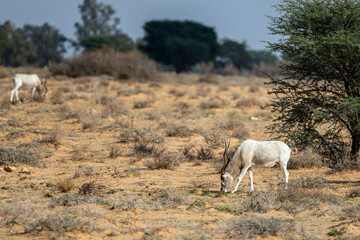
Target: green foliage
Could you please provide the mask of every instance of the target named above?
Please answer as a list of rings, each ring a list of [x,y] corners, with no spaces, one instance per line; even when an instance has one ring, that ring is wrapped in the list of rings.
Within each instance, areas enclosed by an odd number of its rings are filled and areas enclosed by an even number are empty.
[[[151,57],[161,63],[173,66],[177,72],[189,71],[190,67],[199,62],[203,61],[205,62],[214,60],[216,56],[218,48],[217,35],[213,28],[191,21],[176,21],[165,20],[161,21],[149,21],[144,25],[145,35],[144,40],[145,44],[138,46]]]
[[[49,61],[58,62],[61,60],[62,56],[65,52],[65,43],[67,40],[56,28],[46,23],[40,26],[26,25],[22,28],[17,28],[10,22],[8,21],[1,25],[0,26],[0,63],[7,66],[13,66],[15,67],[23,65],[30,65],[43,66],[47,65]]]
[[[254,63],[259,64],[261,63],[259,62],[264,62],[270,64],[276,64],[279,60],[279,58],[274,54],[268,53],[267,51],[263,50],[257,50],[259,51],[251,50],[253,51],[249,51],[249,55],[250,55]]]
[[[275,95],[276,99],[269,105],[279,114],[273,125],[269,127],[270,131],[291,140],[300,148],[308,146],[315,148],[325,157],[329,159],[332,166],[343,164],[349,157],[348,153],[350,148],[350,157],[353,162],[357,161],[360,145],[360,73],[359,69],[360,45],[360,1],[340,0],[307,1],[303,0],[285,0],[276,7],[280,17],[270,17],[272,23],[269,28],[272,33],[280,36],[280,40],[276,43],[267,43],[270,50],[281,53],[284,60],[281,65],[282,78],[278,79],[272,78],[270,84],[275,86],[269,93]]]
[[[117,35],[119,36],[111,35],[106,35],[104,36],[89,36],[84,38],[80,40],[80,45],[86,49],[87,50],[94,50],[103,48],[105,46],[124,52],[128,52],[129,51],[134,50],[134,44],[133,44],[131,39],[125,35]]]
[[[84,0],[82,5],[78,6],[81,15],[82,23],[77,22],[75,23],[76,33],[78,40],[94,35],[97,36],[116,35],[120,35],[121,31],[118,27],[120,20],[119,18],[113,18],[115,11],[111,5],[104,5],[103,3],[99,3],[95,0]]]
[[[34,64],[38,66],[43,66],[47,65],[50,61],[55,62],[60,62],[62,55],[66,52],[65,45],[67,38],[59,32],[59,30],[52,26],[47,23],[42,24],[44,25],[38,26],[28,25],[24,25],[23,31],[27,39],[29,39],[36,47],[36,57],[30,59],[30,63]]]
[[[220,44],[219,52],[219,56],[222,60],[221,63],[226,63],[230,62],[234,64],[234,66],[240,70],[244,68],[247,69],[251,68],[251,63],[253,59],[247,50],[247,47],[245,42],[241,43],[239,43],[235,41],[227,39],[223,39]]]

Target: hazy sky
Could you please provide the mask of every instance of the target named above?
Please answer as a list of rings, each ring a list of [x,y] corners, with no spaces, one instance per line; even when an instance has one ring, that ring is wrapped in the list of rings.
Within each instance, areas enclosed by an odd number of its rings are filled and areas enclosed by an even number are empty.
[[[272,5],[280,3],[280,0],[173,0],[99,0],[97,1],[112,5],[116,11],[116,17],[120,17],[120,28],[134,40],[144,36],[144,32],[142,27],[146,21],[153,20],[169,19],[178,20],[193,20],[215,28],[219,39],[223,38],[227,38],[239,41],[239,42],[246,41],[250,49],[256,50],[265,49],[264,43],[260,41],[268,41],[272,42],[276,41],[277,37],[270,35],[267,29],[270,20],[265,15],[277,15]],[[47,22],[59,29],[61,33],[70,38],[75,39],[75,30],[74,23],[80,20],[80,15],[77,6],[83,2],[82,0],[0,0],[0,23],[9,20],[19,27],[27,24],[40,25]]]

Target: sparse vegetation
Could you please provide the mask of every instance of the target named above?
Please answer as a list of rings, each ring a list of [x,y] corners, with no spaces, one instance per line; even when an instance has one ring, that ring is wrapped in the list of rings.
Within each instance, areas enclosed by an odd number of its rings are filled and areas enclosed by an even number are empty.
[[[358,220],[358,191],[355,166],[351,171],[331,172],[322,163],[322,157],[313,151],[297,151],[294,146],[289,165],[295,164],[294,169],[290,169],[289,189],[285,190],[282,173],[277,169],[253,169],[258,179],[255,183],[255,192],[247,194],[248,177],[244,178],[240,190],[234,194],[220,194],[220,169],[223,163],[224,138],[231,141],[230,156],[239,144],[248,137],[265,140],[270,138],[263,128],[273,119],[268,109],[260,109],[256,106],[236,108],[236,102],[244,98],[255,98],[263,102],[271,101],[262,86],[255,94],[248,92],[251,85],[260,86],[264,79],[234,76],[230,77],[217,76],[219,83],[198,83],[199,75],[162,73],[162,80],[153,83],[138,81],[118,81],[112,76],[81,77],[76,79],[59,76],[50,80],[49,95],[43,103],[25,102],[0,111],[0,131],[2,135],[0,151],[0,171],[2,202],[0,209],[0,235],[7,239],[20,235],[26,238],[65,238],[69,237],[130,238],[143,235],[149,238],[173,238],[186,236],[190,239],[220,238],[287,238],[286,234],[272,225],[277,223],[296,238],[308,238],[316,233],[319,238],[333,238],[326,234],[334,229],[340,230],[346,226],[341,238],[357,239],[352,230]],[[221,104],[221,108],[199,109],[199,103],[210,99]],[[332,227],[325,231],[317,231],[316,227],[309,227],[315,220]],[[145,109],[133,108],[133,102],[151,100],[151,105]],[[51,95],[57,91],[61,91],[63,104],[53,104]],[[84,116],[95,119],[95,125],[82,130]],[[8,79],[0,79],[5,96],[11,88]],[[240,222],[239,216],[244,220],[253,219],[250,225],[232,225]],[[14,172],[5,172],[6,165],[16,166]],[[250,116],[258,116],[261,121],[251,121]],[[232,229],[224,228],[224,223]],[[176,233],[167,229],[176,229]],[[295,224],[295,231],[290,225]],[[239,232],[243,228],[244,235]]]
[[[28,147],[22,146],[24,147],[19,147],[15,148],[7,147],[0,146],[0,164],[3,165],[10,165],[27,164],[33,166],[39,167],[42,165],[41,162],[41,156],[36,153],[35,153]]]
[[[295,231],[295,224],[293,220],[289,220],[272,217],[267,218],[259,215],[257,215],[250,217],[240,218],[231,224],[230,232],[234,232],[233,237],[235,238],[239,237],[240,238],[253,238],[259,236],[263,237],[274,236],[279,236],[284,235],[288,236],[290,233]]]

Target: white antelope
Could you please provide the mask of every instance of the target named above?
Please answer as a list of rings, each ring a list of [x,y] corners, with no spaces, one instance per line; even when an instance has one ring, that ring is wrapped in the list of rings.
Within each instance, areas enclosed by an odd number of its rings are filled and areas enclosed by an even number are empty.
[[[16,74],[12,79],[14,86],[13,91],[12,89],[11,94],[10,101],[13,102],[13,96],[15,92],[16,96],[16,97],[19,103],[21,103],[18,96],[18,89],[23,86],[30,88],[32,88],[32,100],[33,98],[36,90],[40,95],[45,96],[47,96],[47,92],[46,79],[42,81],[36,74]],[[41,88],[42,84],[44,88],[44,91],[41,95]]]
[[[228,150],[230,143],[227,145],[225,141],[225,148],[223,156],[224,164],[221,170],[221,191],[226,192],[231,185],[234,179],[238,177],[236,186],[231,193],[233,193],[237,190],[239,185],[247,171],[248,171],[251,184],[250,192],[254,191],[252,166],[257,166],[272,167],[276,164],[280,168],[281,168],[285,177],[285,188],[287,188],[289,174],[287,170],[287,164],[290,158],[291,149],[284,143],[280,141],[264,141],[246,140],[238,147],[231,160],[228,154]]]

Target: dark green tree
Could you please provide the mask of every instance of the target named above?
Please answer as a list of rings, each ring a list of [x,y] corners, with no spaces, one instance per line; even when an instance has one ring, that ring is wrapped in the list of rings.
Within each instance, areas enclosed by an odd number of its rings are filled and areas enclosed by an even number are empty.
[[[261,62],[268,63],[266,64],[271,64],[275,65],[279,60],[279,59],[275,54],[271,54],[264,50],[250,50],[249,53],[253,61],[253,63],[259,64]]]
[[[217,62],[220,63],[225,63],[225,64],[230,62],[234,64],[234,66],[240,70],[243,69],[250,69],[252,66],[252,62],[253,60],[251,56],[247,50],[247,47],[245,42],[241,43],[231,40],[227,39],[223,39],[220,41],[219,56],[221,61]]]
[[[147,22],[144,26],[145,33],[144,42],[146,43],[138,47],[152,58],[161,63],[173,66],[177,72],[189,71],[190,67],[199,62],[213,61],[215,59],[218,50],[217,35],[214,29],[193,21],[177,21],[165,20],[161,21],[153,21]]]
[[[334,165],[349,159],[354,163],[358,159],[360,144],[360,9],[360,1],[356,0],[285,0],[276,7],[279,17],[270,17],[271,23],[270,29],[272,33],[280,36],[280,40],[275,43],[268,43],[269,49],[282,54],[283,60],[281,64],[282,78],[272,78],[270,84],[275,86],[269,93],[274,95],[274,99],[270,105],[277,116],[275,123],[268,128],[272,133],[276,133],[281,137],[285,137],[293,141],[298,147],[311,146],[323,154]]]
[[[36,58],[36,48],[34,44],[28,39],[21,28],[16,28],[10,21],[6,21],[4,24],[0,25],[0,32],[2,32],[3,38],[6,43],[6,47],[4,48],[0,57],[0,62],[4,65],[9,66],[13,66],[15,67],[23,65],[28,65],[30,59]]]
[[[35,46],[36,50],[36,56],[29,59],[29,63],[39,66],[46,66],[50,61],[55,62],[60,62],[63,55],[66,51],[65,45],[67,38],[59,32],[59,30],[52,26],[47,23],[42,24],[44,25],[39,26],[29,25],[25,25],[22,30],[26,38]]]
[[[82,5],[78,6],[81,15],[82,23],[77,22],[75,23],[76,33],[77,37],[79,41],[84,38],[95,35],[117,35],[121,34],[121,30],[118,27],[121,19],[114,17],[115,11],[111,5],[104,5],[103,3],[99,3],[95,0],[84,0]]]
[[[118,35],[94,36],[89,36],[84,38],[80,40],[80,44],[84,49],[89,50],[94,50],[103,48],[105,46],[110,47],[116,50],[122,51],[123,52],[127,52],[132,50],[136,47],[135,46],[132,41],[129,37],[123,34]]]

